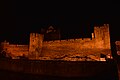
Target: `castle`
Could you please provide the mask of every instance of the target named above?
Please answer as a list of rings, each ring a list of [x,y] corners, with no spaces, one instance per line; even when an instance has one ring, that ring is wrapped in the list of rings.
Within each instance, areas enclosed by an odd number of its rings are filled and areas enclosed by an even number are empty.
[[[57,31],[51,26],[46,30],[44,31],[43,29],[43,33],[30,33],[30,38],[29,45],[20,45],[10,44],[10,43],[6,41],[1,43],[2,51],[6,52],[6,54],[10,55],[14,59],[18,58],[18,56],[25,56],[29,58],[30,59],[50,60],[61,60],[84,61],[84,60],[91,61],[91,60],[98,61],[105,60],[105,58],[103,58],[102,59],[101,54],[108,56],[110,57],[108,58],[112,58],[111,51],[110,39],[109,24],[105,24],[101,26],[94,26],[94,31],[95,32],[91,33],[92,38],[80,38],[74,39],[60,40],[60,35],[59,31]],[[51,38],[49,41],[44,39],[48,37],[50,37]],[[55,38],[53,41],[52,38],[53,38]]]

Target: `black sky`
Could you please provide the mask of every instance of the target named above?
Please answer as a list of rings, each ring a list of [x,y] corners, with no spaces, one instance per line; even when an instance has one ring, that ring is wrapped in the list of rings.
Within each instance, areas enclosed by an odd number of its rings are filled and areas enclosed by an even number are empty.
[[[5,39],[13,43],[26,43],[29,39],[29,33],[32,32],[39,32],[41,27],[47,27],[51,25],[55,26],[61,29],[62,33],[66,34],[69,33],[80,33],[80,35],[87,34],[91,33],[94,25],[99,24],[109,23],[110,25],[111,36],[113,40],[120,40],[120,30],[119,32],[120,20],[119,3],[111,0],[107,1],[97,1],[99,0],[93,1],[78,1],[77,2],[70,0],[72,1],[57,1],[59,0],[53,1],[41,1],[37,2],[33,1],[19,1],[12,0],[4,2],[3,1],[2,8],[2,13],[0,16],[1,20],[0,31],[1,41],[5,40]]]

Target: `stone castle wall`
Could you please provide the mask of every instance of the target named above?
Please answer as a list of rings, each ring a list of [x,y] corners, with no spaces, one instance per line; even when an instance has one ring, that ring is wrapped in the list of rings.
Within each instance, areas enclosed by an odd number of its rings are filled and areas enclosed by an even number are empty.
[[[80,56],[84,55],[84,56],[89,54],[100,55],[101,53],[104,54],[111,54],[110,37],[109,29],[109,25],[107,24],[102,25],[104,26],[95,26],[94,28],[94,32],[90,35],[92,35],[92,38],[82,38],[74,39],[60,40],[46,41],[42,41],[44,40],[44,36],[43,34],[33,33],[30,34],[30,40],[29,45],[12,45],[8,43],[4,43],[4,48],[6,48],[9,53],[11,53],[16,56],[20,56],[24,54],[27,55],[32,53],[33,54],[40,56],[56,57],[57,55],[57,57],[66,56],[66,55],[69,56],[80,55]]]
[[[110,50],[111,49],[106,49],[105,50],[104,45],[102,41],[100,42],[102,43],[98,42],[99,43],[95,42],[95,39],[85,38],[82,39],[82,38],[78,39],[73,40],[75,39],[61,40],[62,41],[58,40],[54,41],[49,41],[43,42],[42,51],[42,53],[43,55],[49,57],[47,56],[52,57],[61,57],[66,55],[67,56],[77,56],[75,55],[81,56],[85,56],[93,54],[91,55],[93,55],[97,54],[95,55],[100,56],[100,53],[105,54],[111,53]],[[96,45],[96,44],[100,44],[101,45]]]
[[[96,54],[100,55],[101,53],[104,54],[111,54],[110,40],[109,25],[107,24],[102,25],[104,26],[95,26],[94,28],[94,32],[90,35],[92,35],[92,39],[90,38],[85,38],[81,39],[83,38],[75,39],[59,40],[48,41],[43,41],[43,38],[44,40],[44,36],[41,34],[41,39],[43,42],[41,44],[40,42],[41,46],[41,52],[39,53],[43,53],[40,55],[50,57],[59,57],[67,55],[78,55],[76,54],[81,55]],[[29,43],[31,43],[32,51],[36,52],[35,49],[35,47],[33,47],[32,46],[34,46],[38,43],[40,39],[38,38],[40,37],[35,37],[35,35],[31,35],[30,37],[30,41],[32,39],[34,39],[37,41],[35,42],[36,44],[32,44],[32,42]],[[40,34],[36,33],[36,35],[40,35]],[[36,38],[33,38],[34,37]]]
[[[18,45],[12,44],[6,43],[8,44],[4,43],[3,47],[2,45],[3,51],[4,51],[9,54],[13,56],[19,56],[28,55],[28,49],[29,49],[28,45]]]
[[[79,39],[73,40],[75,39],[61,40],[62,41],[58,40],[54,41],[43,42],[42,52],[44,56],[49,56],[54,57],[56,54],[56,56],[60,56],[71,55],[69,56],[77,54],[81,54],[85,52],[88,53],[86,52],[92,49],[94,49],[94,40],[91,40],[90,38],[87,40],[82,40],[82,38],[81,38]]]

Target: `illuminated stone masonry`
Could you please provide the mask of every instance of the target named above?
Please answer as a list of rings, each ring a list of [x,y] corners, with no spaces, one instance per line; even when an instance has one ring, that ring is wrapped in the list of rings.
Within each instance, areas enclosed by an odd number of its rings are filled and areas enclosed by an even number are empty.
[[[8,43],[10,42],[5,42],[7,41],[1,43],[2,48],[2,52],[6,52],[6,54],[10,55],[13,59],[20,58],[17,56],[24,56],[30,59],[48,60],[59,60],[76,61],[105,61],[109,58],[112,59],[111,51],[110,38],[109,28],[109,24],[105,24],[102,26],[96,26],[94,27],[94,31],[95,32],[91,33],[92,38],[81,38],[73,39],[61,40],[57,40],[45,41],[44,39],[45,35],[44,34],[34,33],[30,33],[30,38],[29,45],[13,45]],[[53,30],[48,31],[48,29],[46,33],[50,32]],[[60,36],[57,37],[60,38]],[[53,29],[52,27],[51,29]],[[54,29],[53,31],[55,31]]]

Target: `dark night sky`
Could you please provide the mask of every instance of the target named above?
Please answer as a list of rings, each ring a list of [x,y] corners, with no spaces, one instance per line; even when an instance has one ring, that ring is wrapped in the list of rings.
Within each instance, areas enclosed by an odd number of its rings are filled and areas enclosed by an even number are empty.
[[[13,0],[11,1],[12,0],[4,2],[3,1],[2,8],[2,13],[0,16],[1,21],[0,28],[0,40],[2,41],[6,39],[12,43],[27,43],[28,40],[29,42],[29,33],[32,32],[39,32],[41,27],[47,27],[50,25],[56,26],[56,27],[60,28],[63,34],[71,33],[77,33],[81,35],[85,34],[89,34],[93,29],[93,25],[100,24],[108,23],[110,24],[110,28],[112,40],[120,40],[120,30],[119,32],[120,20],[119,3],[114,1],[114,2],[109,0],[109,2],[106,1],[106,2],[96,0],[95,2],[90,0],[82,2],[77,1],[77,2],[70,0],[72,1],[57,1],[59,0],[53,1],[40,1],[42,2],[29,1],[29,2]]]

